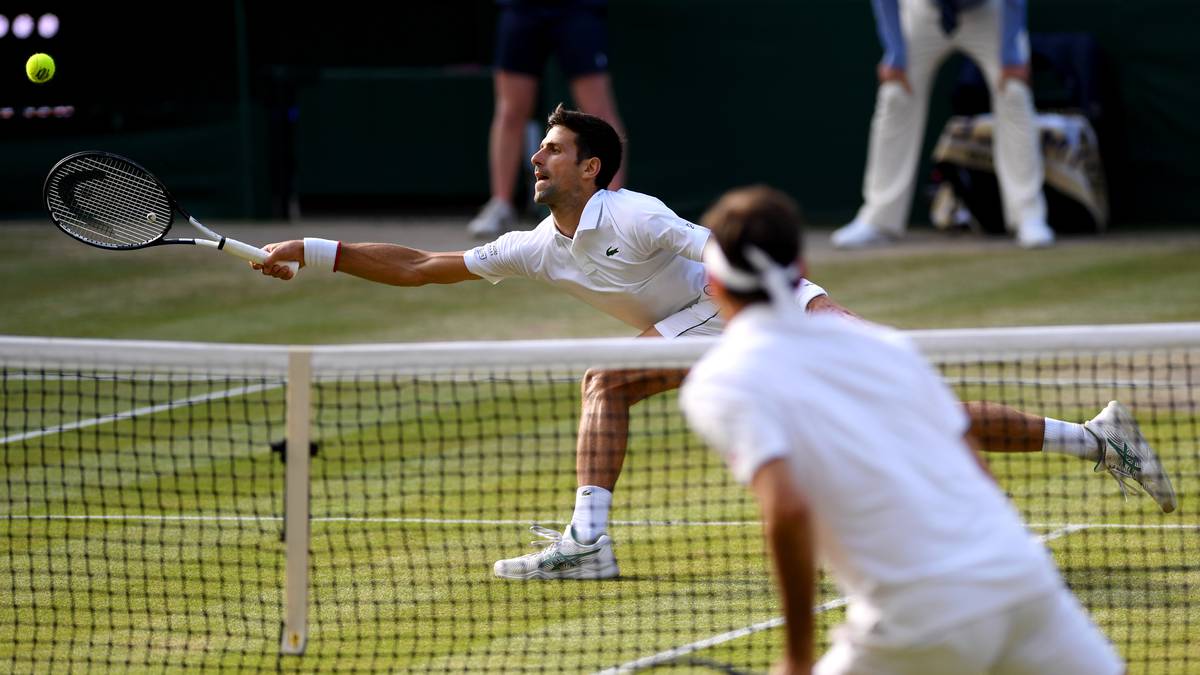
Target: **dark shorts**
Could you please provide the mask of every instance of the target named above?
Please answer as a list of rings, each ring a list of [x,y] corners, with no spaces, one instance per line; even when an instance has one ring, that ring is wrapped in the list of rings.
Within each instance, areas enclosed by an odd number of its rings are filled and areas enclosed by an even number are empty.
[[[542,77],[549,55],[553,53],[566,77],[572,79],[585,75],[606,72],[608,63],[608,40],[605,9],[588,7],[562,7],[519,6],[502,8],[499,16],[495,64],[501,70]]]

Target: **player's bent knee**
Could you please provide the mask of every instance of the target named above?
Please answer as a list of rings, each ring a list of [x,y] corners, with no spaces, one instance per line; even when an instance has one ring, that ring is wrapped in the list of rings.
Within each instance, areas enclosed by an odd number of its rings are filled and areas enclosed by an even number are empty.
[[[606,396],[613,390],[616,385],[612,377],[611,372],[601,369],[591,368],[586,371],[582,380],[582,396],[585,401],[599,397]]]

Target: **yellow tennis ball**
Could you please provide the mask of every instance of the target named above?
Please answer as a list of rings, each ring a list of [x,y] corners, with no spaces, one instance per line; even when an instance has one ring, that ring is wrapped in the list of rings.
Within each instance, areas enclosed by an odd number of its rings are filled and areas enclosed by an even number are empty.
[[[42,53],[36,53],[29,58],[26,63],[26,70],[28,78],[35,83],[44,83],[52,79],[55,73],[55,64],[53,59],[49,55]]]

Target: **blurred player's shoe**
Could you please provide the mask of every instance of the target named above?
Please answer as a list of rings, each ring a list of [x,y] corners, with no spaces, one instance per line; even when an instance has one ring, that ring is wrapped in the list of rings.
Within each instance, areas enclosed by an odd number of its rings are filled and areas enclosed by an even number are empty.
[[[1172,512],[1177,506],[1176,496],[1169,478],[1163,469],[1156,455],[1142,434],[1135,419],[1123,405],[1116,401],[1111,401],[1096,417],[1084,423],[1084,427],[1095,436],[1103,446],[1103,454],[1096,466],[1097,471],[1103,466],[1118,482],[1124,495],[1128,495],[1126,479],[1131,479],[1140,484],[1147,494],[1157,502],[1164,512]]]
[[[832,244],[837,248],[846,249],[861,248],[887,244],[894,241],[898,235],[882,230],[867,222],[856,219],[850,223],[834,231],[831,237]]]
[[[493,198],[483,207],[479,213],[468,225],[468,233],[475,238],[482,239],[494,238],[511,229],[516,221],[516,213],[511,205],[499,199]]]
[[[1018,227],[1017,234],[1018,245],[1024,248],[1041,248],[1053,245],[1056,236],[1053,231],[1043,220],[1025,222]]]
[[[571,527],[562,533],[535,524],[530,530],[541,538],[530,545],[542,547],[541,551],[510,559],[500,560],[494,564],[494,573],[497,577],[522,580],[533,579],[604,579],[618,577],[619,569],[613,552],[612,541],[608,535],[601,535],[593,544],[582,544],[576,541]]]

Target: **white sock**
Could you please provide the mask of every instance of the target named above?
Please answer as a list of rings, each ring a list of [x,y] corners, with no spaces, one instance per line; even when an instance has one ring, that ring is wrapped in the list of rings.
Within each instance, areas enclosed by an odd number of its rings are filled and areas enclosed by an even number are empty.
[[[1101,455],[1097,439],[1081,424],[1067,422],[1046,417],[1042,452],[1052,452],[1079,457],[1093,461],[1097,461]]]
[[[596,486],[579,486],[576,495],[575,508],[571,523],[575,538],[579,543],[588,544],[595,542],[606,531],[608,518],[612,500],[612,494],[609,490]]]

